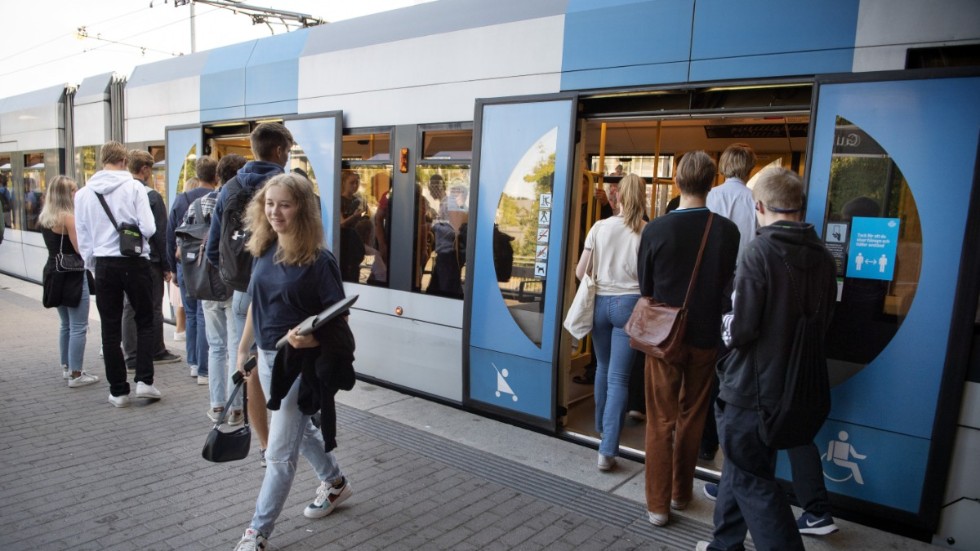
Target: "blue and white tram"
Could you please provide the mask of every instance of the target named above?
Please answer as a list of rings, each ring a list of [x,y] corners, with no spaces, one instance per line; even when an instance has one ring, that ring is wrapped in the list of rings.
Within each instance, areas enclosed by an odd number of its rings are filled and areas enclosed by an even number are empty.
[[[977,358],[980,215],[977,166],[980,125],[980,3],[958,0],[926,3],[882,0],[783,1],[660,0],[443,0],[140,66],[124,81],[110,75],[0,101],[0,172],[15,205],[6,240],[0,247],[0,271],[38,281],[44,253],[26,198],[56,172],[76,173],[81,183],[94,168],[94,147],[111,136],[153,152],[162,167],[158,186],[170,202],[193,175],[193,157],[250,154],[246,135],[259,121],[281,120],[297,138],[288,168],[302,170],[317,184],[329,243],[354,268],[345,285],[361,297],[351,320],[359,342],[358,371],[364,378],[585,442],[593,442],[591,388],[570,381],[588,358],[587,343],[574,343],[559,324],[575,290],[573,271],[583,230],[597,214],[596,193],[618,165],[648,180],[651,217],[663,214],[672,195],[672,169],[682,153],[699,148],[717,156],[731,142],[749,143],[759,156],[759,167],[775,163],[800,172],[808,183],[808,215],[840,262],[839,304],[829,343],[835,407],[817,442],[826,453],[824,475],[839,513],[951,547],[979,547],[977,473],[971,458],[980,444],[980,362]],[[623,453],[642,456],[642,429],[637,425],[623,435]],[[355,204],[361,212],[350,226],[341,227],[337,213]],[[717,473],[722,458],[701,465],[705,477]],[[877,261],[856,269],[854,249]],[[341,186],[349,171],[359,176],[357,190]],[[842,442],[858,454],[841,457]]]

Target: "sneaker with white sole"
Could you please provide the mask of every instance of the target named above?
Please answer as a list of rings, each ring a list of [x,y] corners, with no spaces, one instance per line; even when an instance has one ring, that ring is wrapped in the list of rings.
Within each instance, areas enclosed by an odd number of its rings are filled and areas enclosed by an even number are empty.
[[[672,499],[670,503],[670,507],[672,510],[681,511],[686,509],[691,501],[686,501],[674,500]]]
[[[63,365],[62,367],[63,373],[63,379],[69,379],[70,377],[70,373],[69,369],[67,365]]]
[[[186,340],[186,333],[183,331],[179,332],[175,331],[173,336],[173,340],[177,342],[182,342]]]
[[[599,452],[597,462],[597,466],[599,470],[604,472],[612,470],[616,465],[616,458],[612,456],[606,456],[600,453]]]
[[[209,378],[206,376],[198,376],[197,379],[197,385],[206,386],[210,385],[209,384]]]
[[[303,513],[305,517],[313,519],[325,517],[330,514],[342,503],[352,495],[352,489],[346,477],[342,477],[338,485],[331,485],[329,482],[323,481],[316,492],[316,496],[313,502],[305,508]]]
[[[711,501],[716,501],[718,493],[718,485],[714,483],[706,483],[703,488],[703,492],[707,499]]]
[[[130,399],[128,394],[126,395],[114,396],[110,394],[108,399],[109,403],[118,408],[129,407],[130,405]]]
[[[76,378],[70,378],[68,384],[68,388],[76,388],[93,384],[99,381],[99,377],[94,375],[89,374],[82,371],[80,376]]]
[[[710,542],[701,540],[703,541],[698,541],[696,545],[695,551],[708,551],[710,543]]]
[[[259,449],[260,457],[260,466],[264,468],[268,467],[267,466],[266,453],[266,449],[262,448]]]
[[[190,376],[196,378],[198,375],[198,366],[196,365],[189,365],[190,372]]]
[[[138,382],[136,388],[136,397],[154,400],[158,400],[162,398],[161,392],[152,384],[149,385],[143,382]]]
[[[210,408],[207,412],[208,417],[213,423],[217,423],[223,410],[222,406],[217,408]]]
[[[227,424],[230,426],[237,426],[243,424],[244,420],[244,413],[240,410],[233,410],[226,419]]]
[[[663,514],[651,512],[648,511],[648,520],[652,525],[660,527],[664,526],[668,523],[669,517],[667,514]]]
[[[831,534],[837,532],[838,528],[835,523],[833,518],[828,512],[821,516],[804,511],[797,521],[798,530],[801,534],[808,535],[822,536]]]
[[[241,539],[234,549],[234,551],[265,551],[267,543],[267,538],[256,530],[249,528],[245,532]]]

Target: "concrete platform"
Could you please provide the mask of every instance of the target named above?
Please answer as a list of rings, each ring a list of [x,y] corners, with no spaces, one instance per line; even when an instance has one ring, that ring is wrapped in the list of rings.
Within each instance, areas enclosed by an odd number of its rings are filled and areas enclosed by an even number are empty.
[[[58,367],[57,312],[40,307],[40,286],[0,275],[0,443],[0,530],[6,550],[104,550],[231,549],[250,519],[263,474],[255,448],[249,460],[215,465],[200,459],[200,448],[209,429],[207,387],[196,385],[183,362],[156,367],[156,384],[165,396],[158,404],[134,400],[134,407],[119,410],[110,406],[99,350],[99,327],[93,303],[85,369],[104,378],[98,384],[69,390]],[[320,521],[303,518],[302,511],[318,483],[305,462],[300,464],[294,485],[270,542],[270,549],[310,550],[317,549],[693,549],[697,540],[710,537],[712,506],[696,487],[694,502],[665,528],[653,528],[645,519],[642,464],[620,459],[618,470],[602,474],[595,469],[595,450],[360,381],[352,392],[339,394],[337,456],[356,493],[334,514]],[[807,550],[927,549],[933,546],[838,519],[840,532],[822,539],[804,538]],[[172,352],[183,354],[182,343],[167,342]]]

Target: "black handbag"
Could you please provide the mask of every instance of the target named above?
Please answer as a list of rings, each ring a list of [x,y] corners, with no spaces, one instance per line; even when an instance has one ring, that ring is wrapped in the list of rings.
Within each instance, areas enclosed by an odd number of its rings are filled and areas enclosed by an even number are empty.
[[[244,426],[229,432],[220,431],[220,427],[223,425],[237,393],[245,387],[244,377],[237,371],[234,377],[235,387],[216,423],[208,434],[202,452],[202,456],[205,460],[216,463],[240,460],[246,458],[250,450],[251,432],[248,419],[247,400],[247,392],[243,393]]]
[[[80,255],[73,253],[64,253],[63,248],[64,234],[62,234],[59,246],[59,251],[55,256],[55,261],[54,265],[57,272],[80,272],[85,270],[84,261]]]

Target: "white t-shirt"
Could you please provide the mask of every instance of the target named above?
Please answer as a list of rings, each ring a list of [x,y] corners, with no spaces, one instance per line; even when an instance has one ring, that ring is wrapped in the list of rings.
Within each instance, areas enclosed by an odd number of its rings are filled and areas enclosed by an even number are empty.
[[[589,231],[586,238],[584,248],[592,251],[592,260],[594,264],[594,277],[596,281],[596,294],[601,295],[623,295],[640,294],[637,271],[637,261],[640,233],[635,233],[624,224],[624,218],[617,215],[597,222]]]

